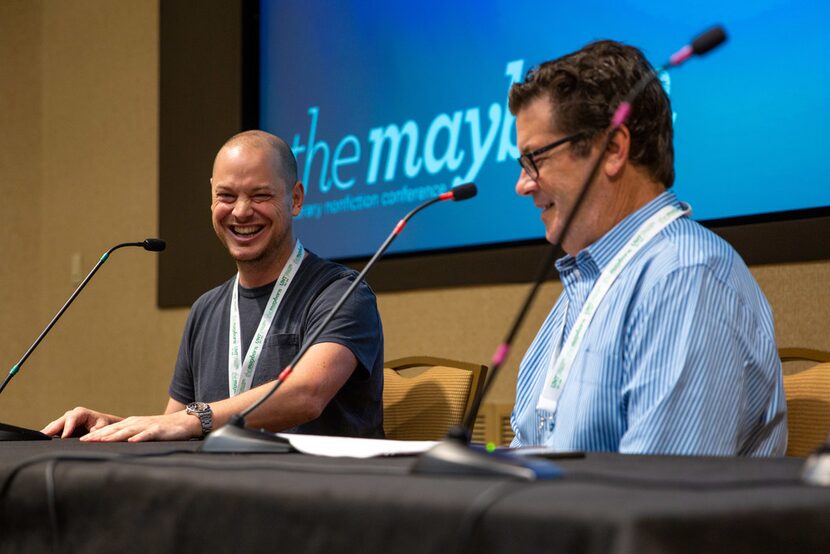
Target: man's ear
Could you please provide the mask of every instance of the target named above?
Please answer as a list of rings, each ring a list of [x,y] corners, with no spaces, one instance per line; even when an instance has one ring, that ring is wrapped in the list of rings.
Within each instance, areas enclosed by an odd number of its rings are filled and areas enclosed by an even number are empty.
[[[300,213],[303,205],[304,199],[304,187],[301,181],[297,181],[294,185],[292,189],[292,206],[291,210],[294,217],[298,216]]]
[[[629,159],[630,145],[631,135],[627,125],[622,125],[615,132],[607,149],[603,166],[605,173],[610,179],[614,179],[620,175]]]

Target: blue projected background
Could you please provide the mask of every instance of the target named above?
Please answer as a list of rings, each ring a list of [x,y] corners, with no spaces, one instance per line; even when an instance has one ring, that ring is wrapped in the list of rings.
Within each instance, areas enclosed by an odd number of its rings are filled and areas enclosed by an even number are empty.
[[[711,23],[722,23],[731,37],[723,47],[672,72],[668,86],[675,115],[676,193],[693,206],[695,219],[709,220],[830,205],[830,189],[820,168],[830,120],[827,90],[830,85],[830,67],[825,56],[830,3],[765,0],[730,2],[703,0],[686,9],[661,0],[573,3],[483,0],[474,3],[422,0],[418,3],[387,0],[268,2],[261,3],[261,127],[288,140],[298,158],[300,178],[306,184],[306,205],[295,227],[305,246],[323,256],[343,259],[370,255],[407,211],[422,201],[461,182],[476,181],[480,195],[464,204],[444,203],[420,214],[393,246],[391,252],[409,252],[542,238],[545,231],[531,200],[514,195],[517,173],[514,121],[506,106],[507,89],[531,66],[572,51],[594,39],[611,38],[639,46],[656,67]]]

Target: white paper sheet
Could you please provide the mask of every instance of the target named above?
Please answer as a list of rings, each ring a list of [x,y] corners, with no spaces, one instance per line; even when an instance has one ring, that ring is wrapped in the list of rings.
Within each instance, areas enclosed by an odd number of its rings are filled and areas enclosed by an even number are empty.
[[[384,456],[411,455],[421,453],[436,445],[438,441],[407,441],[311,435],[279,433],[279,436],[288,440],[294,448],[303,453],[321,456],[340,457],[367,458]]]

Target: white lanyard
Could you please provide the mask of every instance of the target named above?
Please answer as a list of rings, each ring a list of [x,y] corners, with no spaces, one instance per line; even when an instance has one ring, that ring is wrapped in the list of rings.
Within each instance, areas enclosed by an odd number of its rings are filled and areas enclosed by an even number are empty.
[[[266,336],[282,300],[304,257],[304,249],[298,239],[293,251],[276,282],[258,326],[244,359],[244,366],[241,357],[242,353],[241,330],[238,302],[238,289],[239,273],[236,277],[233,284],[230,311],[229,342],[228,372],[230,397],[250,389],[253,377]]]
[[[639,250],[652,238],[679,217],[690,213],[690,209],[682,210],[674,206],[665,206],[641,225],[627,243],[620,249],[601,274],[580,312],[559,353],[553,352],[537,407],[537,409],[553,413],[556,411],[559,399],[589,325],[598,307],[616,279]]]

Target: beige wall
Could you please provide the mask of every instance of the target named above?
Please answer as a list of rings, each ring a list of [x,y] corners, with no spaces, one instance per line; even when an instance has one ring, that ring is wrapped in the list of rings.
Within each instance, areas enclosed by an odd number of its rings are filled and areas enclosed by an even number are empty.
[[[80,255],[84,274],[115,240],[140,240],[157,232],[158,67],[158,1],[111,2],[100,0],[45,1],[13,0],[0,3],[0,47],[2,132],[0,136],[0,182],[3,186],[1,249],[5,254],[0,295],[0,359],[10,368],[75,287],[70,278],[70,256]],[[116,251],[0,398],[0,421],[37,426],[78,403],[118,412],[145,412],[163,409],[166,388],[186,310],[162,311],[155,308],[157,256],[138,249]]]
[[[6,0],[0,3],[0,182],[1,249],[5,261],[0,267],[0,362],[11,367],[73,289],[70,273],[70,256],[80,253],[84,274],[113,241],[142,239],[157,232],[158,68],[158,0],[74,0],[68,1]],[[0,398],[0,422],[39,427],[64,410],[81,403],[117,413],[149,413],[161,410],[186,311],[156,309],[156,256],[137,249],[117,251]],[[382,294],[379,299],[385,329],[387,358],[422,353],[486,362],[502,337],[528,285],[508,285]],[[780,345],[830,349],[826,314],[830,313],[830,262],[752,268],[774,307]],[[561,287],[556,283],[546,284],[520,335],[492,399],[502,402],[511,400],[517,362]]]
[[[42,40],[40,11],[34,3],[0,3],[0,141],[0,236],[0,252],[4,253],[0,267],[0,365],[3,377],[22,353],[22,346],[29,338],[38,320],[39,304],[37,298],[40,286],[41,183],[42,179],[40,122],[42,118],[41,86]],[[0,398],[0,421],[4,421],[27,405],[39,402],[38,388],[30,382],[14,391],[15,382]]]

